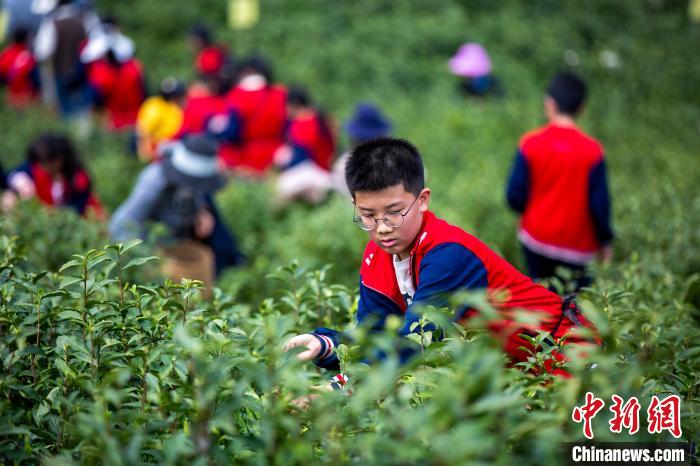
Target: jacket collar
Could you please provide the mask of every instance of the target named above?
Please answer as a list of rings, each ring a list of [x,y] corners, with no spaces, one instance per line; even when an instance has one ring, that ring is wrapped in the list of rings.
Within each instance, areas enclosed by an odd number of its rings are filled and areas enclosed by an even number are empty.
[[[422,248],[425,248],[427,244],[426,239],[430,236],[431,226],[433,225],[436,218],[435,214],[430,211],[426,211],[423,215],[421,226],[417,234],[410,252],[411,256],[418,254]]]

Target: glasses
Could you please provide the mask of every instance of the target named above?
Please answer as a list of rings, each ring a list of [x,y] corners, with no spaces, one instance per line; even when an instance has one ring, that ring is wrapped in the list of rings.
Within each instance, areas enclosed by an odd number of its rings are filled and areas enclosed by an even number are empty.
[[[418,198],[417,196],[404,214],[398,211],[387,212],[382,218],[378,219],[368,215],[360,215],[353,218],[353,220],[362,230],[369,231],[376,229],[381,219],[386,225],[393,229],[399,228],[402,224],[405,216],[407,215]]]

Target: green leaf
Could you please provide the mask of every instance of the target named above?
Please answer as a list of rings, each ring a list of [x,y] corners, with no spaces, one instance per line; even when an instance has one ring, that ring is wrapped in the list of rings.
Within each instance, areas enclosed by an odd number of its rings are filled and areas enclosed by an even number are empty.
[[[156,256],[148,256],[150,257],[146,257],[136,258],[132,259],[127,265],[123,267],[123,271],[131,267],[140,266],[148,262],[156,260],[159,260],[160,258]]]
[[[47,396],[47,400],[53,403],[57,395],[60,393],[61,387],[54,387],[49,393]]]
[[[59,273],[61,273],[70,268],[73,267],[82,265],[82,261],[77,259],[74,259],[70,261],[62,265],[63,266],[59,269]]]
[[[138,245],[142,243],[142,239],[133,239],[120,244],[122,254],[126,253],[129,250]]]
[[[58,290],[57,291],[53,291],[46,294],[42,295],[41,299],[43,300],[49,298],[61,296],[66,296],[66,292]]]
[[[63,289],[75,284],[75,283],[82,282],[82,279],[78,277],[67,277],[62,280],[62,281],[59,286],[59,289]]]
[[[93,269],[100,264],[106,261],[111,261],[115,260],[105,254],[104,256],[104,251],[101,256],[90,260],[88,263],[88,270],[92,270]]]

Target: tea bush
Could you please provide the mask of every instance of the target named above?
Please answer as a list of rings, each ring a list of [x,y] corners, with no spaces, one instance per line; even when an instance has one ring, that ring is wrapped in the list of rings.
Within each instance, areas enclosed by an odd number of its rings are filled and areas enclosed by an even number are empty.
[[[677,394],[682,397],[684,439],[696,438],[700,421],[698,313],[692,304],[664,293],[645,292],[651,283],[632,282],[630,288],[588,295],[584,307],[600,328],[606,350],[594,352],[588,360],[573,357],[570,369],[577,377],[567,380],[505,368],[501,350],[480,332],[454,330],[439,344],[424,338],[425,356],[401,368],[395,355],[372,367],[358,364],[358,346],[338,350],[351,383],[345,392],[313,392],[327,378],[280,349],[288,336],[323,323],[341,328],[349,324],[355,299],[351,290],[325,281],[325,271],[306,271],[294,264],[270,276],[275,291],[257,307],[238,302],[217,288],[210,303],[198,299],[199,282],[140,284],[125,281],[126,272],[155,258],[124,259],[134,242],[94,249],[65,263],[57,273],[24,271],[17,238],[0,237],[4,259],[0,266],[0,359],[4,368],[0,380],[0,452],[7,463],[20,464],[44,460],[45,464],[133,464],[138,463],[193,464],[404,464],[419,461],[429,464],[560,464],[559,442],[581,438],[580,428],[570,421],[571,410],[588,390],[607,400],[614,394],[639,397],[645,407],[652,394]],[[668,278],[664,286],[681,298],[690,284]],[[319,395],[305,411],[294,407],[291,400],[312,393]],[[613,436],[600,421],[596,425],[598,438],[610,440]],[[526,366],[540,367],[549,352],[537,353]],[[624,273],[635,274],[641,264],[631,264]],[[592,371],[585,366],[590,359],[599,365]],[[387,338],[373,343],[386,346]],[[359,337],[359,346],[370,343]]]

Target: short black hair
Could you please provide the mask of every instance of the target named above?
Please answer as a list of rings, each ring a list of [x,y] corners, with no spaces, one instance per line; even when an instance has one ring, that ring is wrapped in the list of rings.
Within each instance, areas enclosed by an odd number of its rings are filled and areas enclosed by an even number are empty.
[[[251,73],[259,74],[263,76],[267,82],[271,84],[273,80],[273,74],[271,66],[267,60],[260,55],[251,55],[240,62],[237,66],[237,73],[239,81],[244,75]]]
[[[418,195],[424,187],[424,169],[420,153],[414,145],[404,139],[381,137],[357,145],[352,151],[345,165],[345,173],[346,183],[353,199],[357,191],[370,192],[377,192],[401,183],[406,191]]]
[[[212,36],[210,30],[208,26],[204,24],[197,24],[191,28],[190,32],[190,36],[192,36],[198,39],[206,46],[211,45],[213,41]]]
[[[15,44],[27,44],[29,40],[29,32],[26,28],[20,27],[16,27],[12,32],[12,42]]]
[[[287,95],[287,100],[288,104],[303,107],[308,107],[312,105],[312,101],[306,89],[300,86],[294,85],[289,87]]]
[[[550,82],[547,93],[555,102],[560,112],[569,115],[576,115],[579,111],[586,97],[587,92],[586,85],[582,78],[571,72],[560,72]]]

